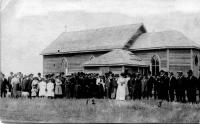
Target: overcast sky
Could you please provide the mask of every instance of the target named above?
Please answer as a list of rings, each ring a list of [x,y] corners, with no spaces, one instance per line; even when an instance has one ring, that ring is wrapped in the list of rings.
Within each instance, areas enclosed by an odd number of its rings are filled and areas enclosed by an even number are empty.
[[[69,31],[76,30],[81,30],[91,28],[103,27],[117,25],[143,22],[149,32],[153,31],[176,30],[183,32],[188,37],[198,43],[200,38],[199,34],[200,30],[200,0],[126,0],[4,0],[1,10],[2,14],[2,71],[7,74],[11,71],[16,72],[20,71],[24,73],[33,73],[42,72],[42,56],[40,55],[41,51],[61,33],[65,30]]]

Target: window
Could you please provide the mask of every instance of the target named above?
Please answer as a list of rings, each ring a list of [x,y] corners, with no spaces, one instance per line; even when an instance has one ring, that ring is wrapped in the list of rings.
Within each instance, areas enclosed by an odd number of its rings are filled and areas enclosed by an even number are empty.
[[[93,55],[88,59],[91,60],[95,58],[95,57]]]
[[[68,62],[66,58],[63,58],[61,62],[61,72],[65,72],[65,74],[68,74]]]
[[[198,58],[196,54],[194,61],[196,66],[198,66]]]
[[[160,66],[159,57],[155,55],[154,55],[151,60],[151,66],[152,64],[151,68],[152,67],[151,71],[152,69],[152,74],[153,76],[158,75],[160,70]]]

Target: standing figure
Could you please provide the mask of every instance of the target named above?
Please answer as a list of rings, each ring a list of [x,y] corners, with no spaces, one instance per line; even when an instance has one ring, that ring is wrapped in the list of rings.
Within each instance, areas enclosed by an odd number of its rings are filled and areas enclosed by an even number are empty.
[[[52,99],[52,97],[53,99],[55,95],[54,92],[54,86],[53,79],[49,79],[47,85],[47,97]]]
[[[126,85],[127,87],[126,82],[126,81],[124,77],[125,77],[124,73],[121,73],[121,74],[117,81],[118,86],[116,96],[116,100],[125,100],[126,90],[125,92],[126,89]]]
[[[142,95],[142,89],[140,88],[142,88],[141,84],[142,86],[141,82],[141,78],[142,80],[141,75],[142,74],[138,73],[135,80],[135,89],[134,98],[139,99],[141,99]]]
[[[173,102],[174,100],[174,99],[175,93],[174,95],[175,91],[175,85],[177,81],[175,76],[174,76],[173,72],[170,72],[169,86],[169,93],[170,101]]]
[[[134,98],[135,86],[135,80],[136,76],[134,72],[131,76],[130,80],[128,82],[128,87],[131,100],[132,99],[136,99]]]
[[[37,97],[38,91],[38,84],[39,82],[37,77],[34,77],[32,83],[31,96],[32,98]]]
[[[61,97],[63,92],[62,91],[62,83],[58,76],[57,76],[55,80],[55,97],[59,97],[60,98]]]
[[[141,85],[142,89],[141,87],[142,97],[143,99],[147,97],[147,83],[148,79],[147,76],[143,76],[141,81]]]
[[[38,87],[39,91],[39,97],[45,97],[47,94],[47,84],[44,78],[41,78],[41,82],[40,80]]]
[[[187,93],[188,102],[190,102],[195,103],[196,101],[196,91],[197,83],[197,79],[193,74],[192,70],[190,70],[186,73],[188,74],[186,87]]]
[[[17,98],[18,97],[19,85],[20,82],[18,76],[17,78],[17,73],[16,75],[15,73],[14,78],[13,77],[11,81],[12,89],[12,93],[14,98]]]
[[[118,76],[116,74],[114,77],[114,74],[111,82],[111,98],[114,99],[116,98],[117,86],[118,86],[117,81]]]
[[[186,102],[185,93],[185,88],[186,78],[184,77],[182,72],[181,71],[176,73],[178,73],[177,81],[175,86],[176,96],[178,102]]]
[[[155,82],[155,80],[153,76],[152,77],[151,72],[148,73],[147,86],[147,92],[146,96],[147,94],[147,99],[151,98],[152,96],[153,86]]]

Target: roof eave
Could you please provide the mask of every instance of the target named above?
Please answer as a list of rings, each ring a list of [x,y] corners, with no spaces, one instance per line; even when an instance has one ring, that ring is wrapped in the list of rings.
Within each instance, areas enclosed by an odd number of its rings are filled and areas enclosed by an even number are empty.
[[[175,46],[177,47],[173,46],[165,46],[163,47],[158,47],[144,48],[135,48],[137,49],[132,48],[128,49],[131,51],[135,51],[146,50],[150,50],[163,49],[196,49],[200,50],[200,47],[194,46]]]
[[[112,63],[114,64],[83,64],[84,67],[90,67],[101,66],[99,67],[106,66],[131,66],[144,67],[148,67],[149,65],[148,64],[144,65],[134,64],[127,64],[123,63],[119,64]]]
[[[40,55],[60,55],[60,54],[72,54],[72,53],[104,52],[104,51],[110,51],[114,49],[118,49],[118,48],[110,48],[111,49],[81,50],[81,51],[68,51],[68,52],[42,52],[42,53],[40,53]],[[120,48],[119,49],[120,49]]]

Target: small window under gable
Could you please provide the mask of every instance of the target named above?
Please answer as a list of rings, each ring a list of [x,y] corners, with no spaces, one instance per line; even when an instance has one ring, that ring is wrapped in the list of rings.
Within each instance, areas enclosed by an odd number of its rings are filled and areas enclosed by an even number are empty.
[[[90,60],[94,59],[95,58],[93,54],[89,59]]]

